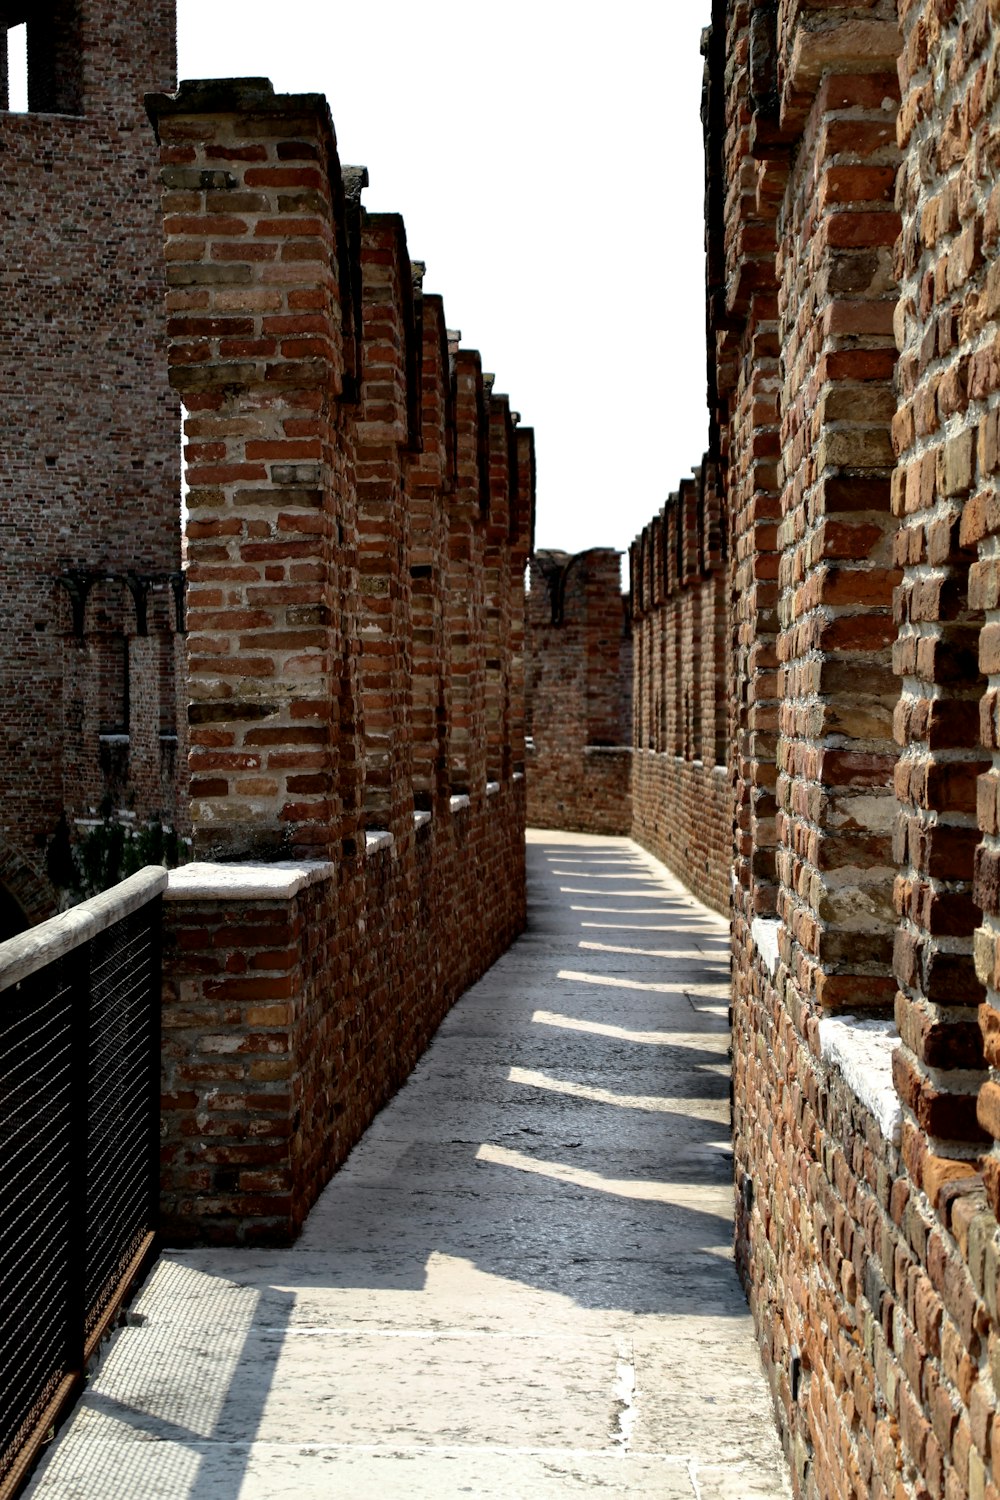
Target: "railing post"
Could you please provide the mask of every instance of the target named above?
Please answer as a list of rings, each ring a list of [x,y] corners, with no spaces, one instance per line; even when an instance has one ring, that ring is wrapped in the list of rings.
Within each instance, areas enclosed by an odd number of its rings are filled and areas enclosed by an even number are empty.
[[[145,910],[150,929],[150,955],[148,1049],[147,1079],[148,1089],[148,1184],[148,1227],[156,1235],[159,1227],[160,1179],[161,1045],[163,927],[163,896],[158,896]]]
[[[89,1063],[92,941],[84,944],[62,961],[72,966],[70,1020],[70,1120],[67,1225],[66,1369],[70,1373],[82,1370],[84,1361],[86,1310],[87,1243],[87,1186]]]

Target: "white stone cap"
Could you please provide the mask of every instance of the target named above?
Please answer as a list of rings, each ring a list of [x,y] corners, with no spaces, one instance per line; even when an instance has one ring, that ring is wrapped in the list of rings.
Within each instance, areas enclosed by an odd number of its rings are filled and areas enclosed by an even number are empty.
[[[166,890],[169,873],[161,866],[148,866],[110,889],[71,908],[0,944],[0,992],[84,944],[118,921],[138,910]]]
[[[896,1147],[900,1143],[902,1111],[892,1078],[892,1054],[901,1043],[894,1022],[846,1015],[819,1019],[820,1053],[824,1061],[838,1068],[858,1099],[875,1118],[885,1138]]]
[[[779,957],[779,935],[781,922],[777,919],[759,917],[752,920],[751,931],[753,940],[772,977],[776,974]]]
[[[513,774],[513,779],[516,783],[518,781],[522,781],[525,779],[523,771],[515,771]]]
[[[374,853],[382,849],[392,848],[394,841],[394,837],[390,830],[371,830],[366,832],[365,836],[366,856]]]
[[[488,781],[486,785],[486,796],[492,796],[498,794],[500,790],[500,781]]]
[[[418,829],[427,825],[432,821],[432,812],[425,810],[416,810],[413,814],[414,827]]]
[[[584,745],[584,756],[632,756],[634,747],[631,745],[589,745]]]
[[[170,871],[165,900],[219,900],[288,899],[306,887],[335,875],[336,866],[330,861],[278,861],[271,863],[245,863],[193,862]]]
[[[454,813],[470,807],[471,803],[469,795],[464,794],[455,795],[450,798],[450,810]]]

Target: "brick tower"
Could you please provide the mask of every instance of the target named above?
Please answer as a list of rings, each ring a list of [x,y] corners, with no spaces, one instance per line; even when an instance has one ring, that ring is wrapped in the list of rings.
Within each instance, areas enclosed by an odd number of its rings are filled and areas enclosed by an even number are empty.
[[[0,592],[5,634],[0,677],[0,937],[52,912],[63,888],[72,888],[69,841],[86,854],[98,884],[106,846],[151,826],[172,829],[178,816],[178,771],[185,761],[183,717],[175,712],[182,671],[178,404],[167,382],[157,145],[142,103],[145,91],[175,86],[174,0],[8,0],[0,9],[0,201],[4,224],[0,268]],[[28,108],[9,111],[7,54],[27,35]]]

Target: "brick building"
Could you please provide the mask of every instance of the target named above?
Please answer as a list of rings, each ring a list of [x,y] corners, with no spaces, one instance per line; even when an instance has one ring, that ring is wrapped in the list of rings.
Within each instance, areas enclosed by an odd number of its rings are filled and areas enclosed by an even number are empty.
[[[73,839],[100,855],[102,808],[127,830],[150,824],[185,831],[181,787],[186,715],[176,707],[182,686],[178,402],[166,379],[164,269],[155,140],[142,103],[145,89],[173,87],[175,65],[173,0],[132,7],[105,0],[11,4],[4,6],[0,42],[0,108],[7,110],[7,34],[27,26],[28,112],[0,112],[0,193],[3,205],[3,296],[0,300],[0,589],[6,632],[0,679],[4,705],[0,737],[0,936],[52,913],[59,899],[48,857],[64,814]]]

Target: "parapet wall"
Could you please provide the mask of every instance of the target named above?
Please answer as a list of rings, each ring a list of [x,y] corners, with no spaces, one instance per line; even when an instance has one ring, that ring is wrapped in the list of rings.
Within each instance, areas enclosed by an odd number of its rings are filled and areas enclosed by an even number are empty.
[[[997,1381],[1000,1346],[1000,731],[1000,504],[1000,277],[996,262],[1000,181],[1000,13],[984,0],[813,0],[808,4],[716,0],[705,44],[710,451],[699,480],[655,518],[631,551],[635,672],[634,833],[709,902],[732,909],[736,1260],[748,1294],[797,1493],[811,1500],[966,1500],[1000,1496]],[[689,543],[710,530],[714,505],[724,565]],[[705,735],[712,706],[722,706],[712,759]],[[710,643],[725,640],[712,680]],[[728,788],[711,769],[728,760]]]
[[[511,942],[524,924],[524,577],[534,516],[534,442],[479,361],[446,327],[442,299],[424,292],[422,264],[410,260],[401,219],[364,210],[365,169],[341,167],[325,98],[275,95],[266,79],[198,83],[147,100],[161,145],[170,377],[186,408],[190,816],[196,863],[171,877],[165,961],[164,1227],[173,1240],[290,1240],[326,1179],[413,1066],[448,1007]]]
[[[994,1378],[998,1307],[996,1016],[993,641],[998,299],[994,295],[998,30],[994,7],[968,0],[782,5],[716,3],[708,49],[710,375],[731,542],[733,621],[732,763],[736,825],[734,880],[734,1121],[738,1265],[747,1287],[798,1493],[808,1497],[997,1495]]]
[[[721,506],[715,468],[707,459],[692,479],[686,480],[632,545],[630,555],[632,612],[635,648],[631,835],[657,856],[700,898],[720,912],[729,911],[731,820],[727,759],[727,605]]]

